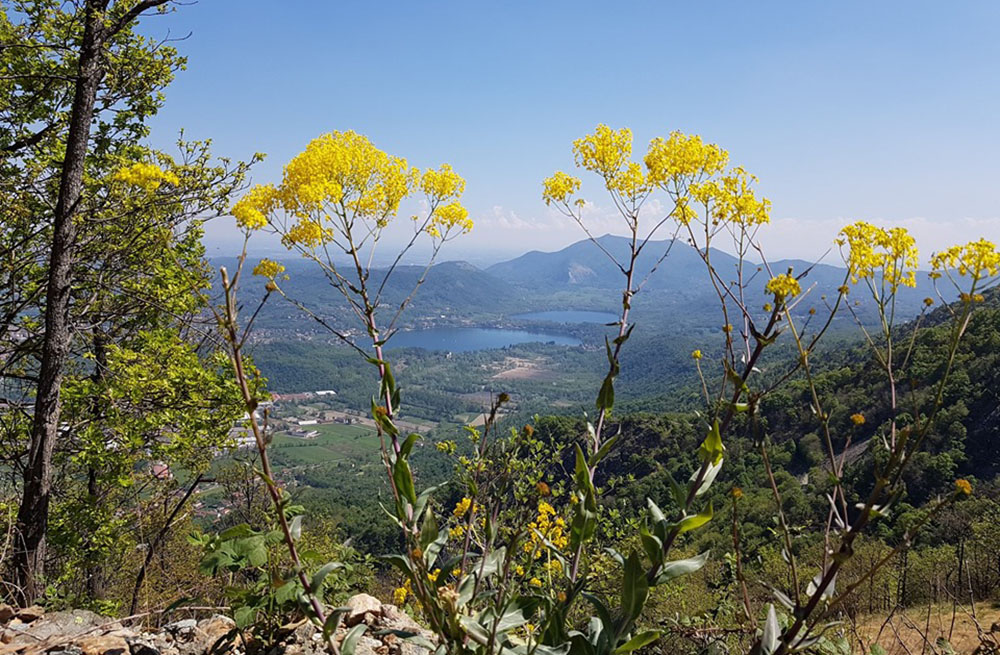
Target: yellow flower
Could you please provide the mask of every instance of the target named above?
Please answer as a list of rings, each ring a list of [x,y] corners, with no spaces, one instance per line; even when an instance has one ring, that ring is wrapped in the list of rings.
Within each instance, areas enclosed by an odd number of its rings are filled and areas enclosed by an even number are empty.
[[[449,529],[449,535],[453,538],[459,538],[463,536],[465,532],[465,525],[457,525]]]
[[[453,516],[460,518],[464,516],[472,506],[472,502],[470,498],[464,496],[456,505],[453,511]]]
[[[731,333],[733,328],[731,324],[727,324],[722,327],[723,332],[728,333],[726,334]]]
[[[565,602],[567,598],[567,594],[563,591],[559,591],[557,595],[557,600],[560,602]]]
[[[402,606],[405,602],[407,598],[408,594],[408,590],[404,587],[397,587],[393,593],[393,600],[394,604],[398,606]]]
[[[650,186],[647,180],[643,174],[641,166],[634,162],[630,162],[626,167],[607,182],[608,189],[616,191],[626,198],[635,198],[644,194],[650,190]]]
[[[735,167],[731,172],[716,179],[705,182],[692,183],[689,190],[693,199],[709,207],[712,220],[716,223],[728,223],[745,227],[753,227],[769,223],[771,204],[767,198],[758,199],[752,186],[758,179],[740,167]]]
[[[851,415],[850,419],[854,425],[858,426],[865,425],[866,419],[864,415],[860,413],[856,413]]]
[[[277,190],[271,185],[257,185],[247,193],[232,207],[231,212],[239,227],[248,230],[257,230],[266,226],[268,221],[267,216],[275,207],[277,198]]]
[[[555,575],[561,573],[563,569],[562,564],[558,559],[551,559],[546,565],[546,567],[551,574]]]
[[[542,581],[536,577],[532,577],[529,581],[529,585],[538,588],[542,587]]]
[[[793,297],[801,293],[801,288],[797,279],[788,273],[783,273],[769,280],[765,288],[768,293],[774,294],[776,298],[780,299]]]
[[[743,497],[743,492],[741,488],[737,486],[732,488],[731,493],[732,498],[739,499]]]
[[[520,577],[524,575],[525,571],[524,567],[521,565],[516,565],[515,568],[515,574]]]
[[[930,260],[935,272],[945,271],[950,269],[955,270],[962,276],[969,276],[975,280],[1000,275],[1000,254],[993,242],[983,239],[962,245],[956,245],[942,252],[934,254]]]
[[[151,163],[138,162],[119,170],[113,175],[113,179],[141,188],[149,192],[157,190],[164,182],[176,186],[180,184],[178,176],[172,172],[162,170],[158,165]]]
[[[926,297],[923,301],[923,302],[926,307],[930,307],[934,304],[934,300],[930,297]]]
[[[581,185],[581,181],[577,178],[562,172],[557,172],[552,176],[543,180],[543,199],[547,205],[554,201],[558,203],[565,203],[569,197],[579,189]]]
[[[844,228],[837,243],[848,248],[848,253],[845,258],[851,275],[851,281],[856,284],[860,279],[880,277],[889,287],[894,294],[900,286],[916,287],[915,273],[918,262],[918,252],[913,237],[903,228],[882,229],[864,221],[859,221]]]
[[[967,480],[963,479],[959,479],[955,481],[955,485],[956,493],[962,495],[970,495],[972,491],[971,484]]]
[[[700,349],[696,349],[691,354],[691,356],[694,360],[698,360],[702,359],[702,353]]]
[[[265,277],[273,280],[276,276],[285,271],[285,267],[279,263],[266,258],[259,261],[252,271],[253,275]]]
[[[432,201],[440,201],[448,198],[461,196],[465,188],[465,182],[463,178],[453,171],[452,166],[444,164],[437,170],[430,169],[424,172],[420,184],[421,188]]]
[[[333,237],[332,231],[328,228],[324,228],[319,222],[308,218],[303,218],[291,227],[282,238],[282,241],[286,247],[299,246],[312,249],[317,247],[331,240]]]
[[[434,210],[430,221],[425,229],[427,233],[436,238],[447,236],[452,229],[457,227],[460,234],[469,232],[473,227],[473,221],[468,218],[468,210],[457,201],[452,202],[438,207]]]
[[[713,175],[723,170],[728,162],[728,152],[713,144],[705,144],[699,135],[688,135],[675,131],[665,140],[659,137],[650,142],[644,161],[647,168],[647,178],[651,184],[662,186],[669,182],[675,182],[684,177],[696,179]]]
[[[632,146],[632,132],[626,127],[616,131],[600,123],[593,134],[581,138],[574,141],[573,146],[574,157],[577,165],[591,171],[596,172],[606,179],[609,189],[616,188],[615,178],[631,156]],[[641,170],[638,175],[641,181]]]

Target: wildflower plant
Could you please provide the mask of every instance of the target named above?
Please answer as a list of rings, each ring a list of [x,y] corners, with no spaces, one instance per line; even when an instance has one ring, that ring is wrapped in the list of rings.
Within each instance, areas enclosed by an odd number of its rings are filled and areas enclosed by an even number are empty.
[[[622,299],[615,337],[606,339],[607,371],[595,399],[596,414],[567,458],[539,438],[531,424],[502,435],[497,421],[509,397],[501,392],[490,405],[482,428],[467,428],[468,445],[441,441],[437,448],[457,459],[452,489],[418,489],[409,459],[419,435],[403,435],[395,423],[402,395],[382,350],[407,299],[387,322],[380,319],[385,280],[374,286],[371,275],[372,252],[405,198],[423,193],[427,211],[414,221],[414,236],[395,259],[396,264],[421,235],[432,240],[434,256],[442,244],[472,227],[459,201],[465,183],[448,165],[422,174],[353,133],[334,133],[316,140],[287,166],[282,185],[255,187],[232,210],[247,235],[264,228],[280,234],[286,246],[319,265],[335,290],[346,298],[369,341],[361,345],[314,313],[312,317],[360,351],[379,373],[371,406],[393,502],[386,509],[400,530],[406,550],[386,558],[403,576],[393,600],[419,610],[437,643],[415,634],[397,634],[439,654],[624,655],[656,642],[670,622],[649,630],[642,616],[652,589],[702,569],[711,553],[678,558],[675,548],[716,516],[716,508],[703,498],[726,464],[726,436],[738,425],[752,431],[767,475],[764,488],[774,499],[777,534],[788,569],[788,586],[773,590],[778,606],[752,607],[743,571],[738,512],[743,489],[731,490],[733,552],[724,558],[740,588],[743,620],[765,616],[752,638],[751,652],[774,655],[828,647],[831,618],[860,581],[836,589],[837,574],[852,557],[855,540],[902,497],[901,475],[931,430],[957,349],[977,300],[1000,272],[1000,257],[991,243],[981,241],[943,251],[932,259],[933,276],[955,282],[965,302],[950,315],[954,325],[941,378],[927,402],[905,420],[897,403],[897,380],[907,372],[909,349],[896,349],[895,296],[901,287],[914,285],[919,260],[914,241],[906,231],[858,223],[844,229],[838,241],[848,268],[843,283],[822,314],[800,308],[812,289],[803,287],[810,271],[772,272],[757,236],[769,222],[770,202],[757,194],[755,177],[740,167],[730,167],[726,150],[681,132],[651,140],[642,163],[632,160],[632,132],[602,126],[572,144],[575,164],[598,178],[630,238],[628,256],[619,260],[591,235],[582,180],[561,171],[543,181],[542,199],[575,221],[622,274]],[[669,481],[668,497],[647,499],[645,511],[628,533],[606,505],[596,472],[622,436],[611,425],[621,353],[635,328],[631,302],[680,237],[700,256],[720,304],[722,347],[707,345],[692,352],[705,401],[701,440],[689,478]],[[830,515],[820,562],[802,561],[770,463],[768,431],[757,416],[766,395],[795,377],[806,384],[833,481],[828,497]],[[847,433],[839,436],[814,378],[811,359],[853,286],[865,288],[878,308],[881,334],[865,332],[888,381],[891,397],[886,418],[870,422],[860,413],[851,416]],[[884,450],[868,498],[851,503],[843,487],[846,448],[859,436],[874,437]],[[239,348],[247,335],[236,330],[235,279],[223,279],[228,302],[220,321],[231,345],[237,378],[248,379]],[[305,612],[332,632],[339,619],[336,609],[327,617],[296,557],[294,539],[284,530],[301,581]],[[885,565],[942,507],[971,492],[971,484],[961,479],[950,496],[939,499],[909,529],[897,549],[871,566],[868,577]],[[649,270],[638,269],[639,254],[658,243],[652,237],[669,231],[673,236]],[[791,363],[773,364],[764,355],[782,336],[797,355]],[[263,260],[255,271],[268,278],[267,294],[281,293],[279,263]],[[717,269],[710,254],[720,239],[737,257],[732,270]],[[255,428],[266,480],[270,480],[264,435]],[[615,593],[607,593],[607,562],[613,563]],[[340,644],[349,653],[360,633],[354,630]],[[251,426],[255,394],[244,381]],[[333,251],[353,262],[345,271],[333,262]],[[277,508],[285,501],[268,481]],[[561,478],[545,477],[567,466]]]

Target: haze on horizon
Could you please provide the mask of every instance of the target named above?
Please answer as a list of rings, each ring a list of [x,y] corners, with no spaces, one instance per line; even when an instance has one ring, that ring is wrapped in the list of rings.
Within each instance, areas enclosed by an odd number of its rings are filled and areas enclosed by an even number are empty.
[[[165,147],[183,127],[188,138],[212,138],[216,154],[242,159],[260,150],[269,156],[254,174],[254,182],[277,181],[283,164],[316,136],[334,130],[355,130],[420,168],[450,162],[467,180],[465,203],[476,223],[475,231],[450,245],[443,257],[488,264],[531,250],[554,251],[583,238],[579,228],[541,202],[541,180],[556,170],[573,171],[571,142],[601,123],[634,130],[634,154],[640,159],[650,138],[676,130],[697,134],[728,149],[732,159],[760,177],[759,190],[773,201],[772,224],[762,237],[770,258],[816,258],[825,254],[841,225],[859,218],[911,228],[924,254],[968,235],[1000,240],[1000,187],[996,183],[1000,133],[994,113],[1000,101],[996,70],[1000,57],[1000,4],[985,1],[946,5],[926,2],[751,4],[620,3],[609,21],[608,5],[594,2],[386,4],[305,2],[283,5],[255,0],[203,0],[181,12],[146,22],[150,36],[188,37],[175,44],[190,62],[167,91],[167,103],[153,125],[153,143]],[[208,226],[209,255],[235,254],[240,235],[222,219]],[[594,234],[624,233],[585,176],[584,196],[593,199]],[[277,242],[259,241],[256,250],[282,250]]]

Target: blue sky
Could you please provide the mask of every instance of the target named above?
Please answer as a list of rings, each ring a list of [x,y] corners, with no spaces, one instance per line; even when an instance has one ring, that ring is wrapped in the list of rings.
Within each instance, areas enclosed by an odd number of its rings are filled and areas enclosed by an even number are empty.
[[[949,242],[985,235],[1000,242],[1000,126],[1000,2],[975,2],[390,2],[202,0],[169,16],[147,19],[143,29],[152,35],[192,36],[177,44],[190,63],[167,91],[167,104],[154,123],[154,142],[164,146],[184,127],[189,137],[212,137],[217,154],[239,157],[263,150],[269,157],[253,176],[262,182],[279,179],[281,165],[322,132],[351,129],[366,134],[380,147],[421,167],[448,161],[467,179],[466,203],[478,224],[474,233],[453,244],[451,255],[483,263],[529,249],[553,250],[581,238],[578,228],[557,218],[540,200],[540,181],[556,169],[572,169],[571,141],[602,123],[632,128],[640,157],[649,139],[675,129],[698,134],[729,149],[732,159],[760,177],[760,190],[773,201],[773,225],[763,238],[773,256],[817,257],[825,251],[840,225],[858,217],[912,228],[926,253]],[[229,251],[236,232],[220,221],[209,232],[214,255]],[[592,188],[598,232],[613,231],[616,224],[600,214],[602,197]]]

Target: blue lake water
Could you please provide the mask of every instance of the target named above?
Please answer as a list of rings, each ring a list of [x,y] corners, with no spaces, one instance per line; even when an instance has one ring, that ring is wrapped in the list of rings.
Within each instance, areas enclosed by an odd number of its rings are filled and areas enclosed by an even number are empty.
[[[509,318],[518,320],[533,321],[541,321],[565,323],[610,323],[615,322],[620,318],[614,314],[607,312],[572,310],[556,310],[550,311],[533,312],[513,315]]]
[[[551,343],[568,346],[580,345],[581,341],[571,336],[518,330],[486,328],[460,328],[440,327],[397,332],[391,339],[386,348],[421,348],[429,350],[463,352],[500,348],[523,343]]]

